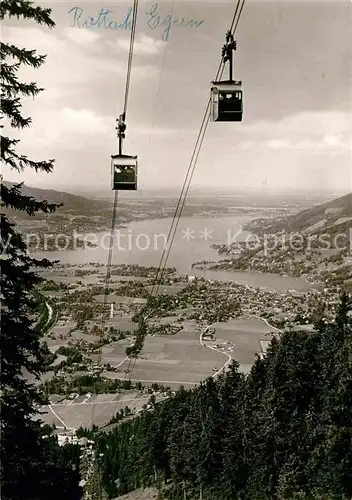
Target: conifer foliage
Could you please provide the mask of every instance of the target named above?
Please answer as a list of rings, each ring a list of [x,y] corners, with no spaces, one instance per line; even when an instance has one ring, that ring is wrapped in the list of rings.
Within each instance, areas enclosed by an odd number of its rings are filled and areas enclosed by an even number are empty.
[[[40,280],[35,271],[35,267],[47,267],[52,264],[46,260],[39,261],[28,256],[25,241],[1,210],[1,374],[1,497],[5,500],[29,500],[69,498],[80,498],[78,471],[78,448],[72,448],[70,452],[59,447],[48,426],[41,426],[40,422],[33,419],[39,405],[45,402],[42,394],[29,380],[28,374],[37,378],[45,369],[48,352],[41,342],[35,324],[29,317],[35,306],[33,291]],[[38,68],[45,62],[45,56],[37,54],[35,50],[18,47],[5,41],[3,36],[0,47],[1,69],[0,77],[1,89],[1,163],[18,172],[28,167],[37,171],[52,172],[54,161],[33,161],[20,151],[20,140],[14,137],[16,131],[30,126],[31,119],[22,115],[21,99],[35,96],[42,91],[34,82],[25,83],[20,81],[18,74],[23,66]],[[50,28],[56,26],[50,17],[51,10],[36,6],[29,0],[3,0],[0,4],[0,20],[16,18],[30,20]],[[53,212],[57,206],[46,201],[38,201],[21,193],[21,184],[9,187],[1,182],[1,206],[23,211],[33,216],[38,212]],[[71,465],[76,465],[76,473]]]
[[[264,359],[257,359],[248,377],[240,373],[238,363],[234,362],[230,371],[214,380],[208,379],[192,390],[181,389],[170,399],[155,405],[153,409],[147,410],[134,420],[122,422],[109,434],[101,434],[97,439],[100,453],[104,455],[102,461],[104,486],[112,498],[138,487],[157,486],[161,498],[169,500],[282,500],[286,499],[315,500],[350,500],[352,496],[352,346],[351,299],[344,293],[335,320],[312,333],[291,331],[285,332],[279,341],[274,341]]]

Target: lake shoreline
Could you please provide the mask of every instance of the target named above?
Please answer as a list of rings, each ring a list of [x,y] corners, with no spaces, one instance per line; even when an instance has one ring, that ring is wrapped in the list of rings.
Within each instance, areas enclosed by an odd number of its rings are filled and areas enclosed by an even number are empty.
[[[180,218],[179,225],[167,263],[167,267],[175,267],[179,276],[197,276],[211,281],[232,282],[256,288],[265,288],[280,291],[294,290],[301,291],[308,291],[312,289],[312,285],[302,278],[283,277],[275,274],[243,271],[219,271],[197,270],[191,267],[195,262],[206,261],[218,262],[221,258],[210,245],[216,243],[224,243],[229,236],[238,238],[241,242],[252,234],[243,230],[243,225],[254,217],[243,216],[207,217],[198,218],[190,217]],[[158,267],[166,242],[172,220],[172,217],[153,220],[134,221],[126,225],[126,229],[121,229],[115,236],[113,243],[114,250],[112,264],[140,265],[146,267]],[[80,252],[65,249],[47,252],[35,252],[37,258],[43,257],[52,260],[59,260],[61,264],[84,264],[90,262],[106,264],[110,245],[110,233],[102,231],[94,234],[98,246],[94,248],[79,248]]]

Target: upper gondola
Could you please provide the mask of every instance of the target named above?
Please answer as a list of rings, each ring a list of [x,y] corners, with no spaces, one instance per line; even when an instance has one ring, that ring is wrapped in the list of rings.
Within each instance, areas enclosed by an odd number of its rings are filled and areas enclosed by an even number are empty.
[[[233,80],[233,51],[236,50],[237,45],[233,38],[232,32],[228,32],[226,36],[226,43],[222,49],[223,63],[229,62],[229,79],[221,81],[214,81],[211,83],[210,114],[210,120],[213,122],[241,122],[243,115],[243,90],[242,81]]]

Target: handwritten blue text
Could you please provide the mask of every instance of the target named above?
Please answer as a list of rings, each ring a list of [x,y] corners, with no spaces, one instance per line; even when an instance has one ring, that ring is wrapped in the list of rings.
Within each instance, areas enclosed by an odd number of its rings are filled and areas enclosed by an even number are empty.
[[[71,26],[81,28],[100,28],[114,30],[132,30],[132,7],[129,7],[125,17],[122,22],[117,22],[109,17],[113,10],[103,7],[94,17],[86,16],[81,7],[74,7],[67,12],[73,16],[73,17]],[[147,24],[150,29],[154,30],[158,28],[162,30],[162,41],[168,41],[170,32],[172,26],[179,27],[183,27],[198,28],[205,20],[190,20],[183,17],[179,18],[172,16],[171,14],[164,16],[159,12],[159,6],[155,2],[145,14],[147,17]]]

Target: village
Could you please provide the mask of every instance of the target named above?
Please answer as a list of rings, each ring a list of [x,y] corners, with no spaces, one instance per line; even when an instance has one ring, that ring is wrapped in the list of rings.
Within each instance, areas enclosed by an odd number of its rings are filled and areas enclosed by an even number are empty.
[[[158,401],[168,397],[181,386],[191,388],[208,376],[215,376],[226,370],[233,359],[239,363],[239,369],[248,374],[256,356],[263,357],[273,337],[279,335],[282,329],[313,331],[314,326],[322,311],[326,322],[334,316],[338,299],[337,293],[329,289],[313,289],[307,292],[271,290],[189,276],[179,276],[174,268],[167,268],[161,284],[156,288],[154,281],[155,269],[134,265],[112,266],[108,290],[104,288],[105,266],[95,263],[75,265],[62,264],[47,272],[39,293],[43,295],[48,312],[46,322],[51,325],[42,337],[54,358],[41,383],[51,403],[46,409],[45,422],[56,426],[62,442],[76,438],[77,428],[89,428],[93,423],[101,428],[111,425],[121,411],[128,407],[123,418],[128,418]],[[134,359],[128,356],[128,350],[134,345],[141,315],[145,315],[147,310],[149,315],[142,352]],[[91,415],[93,406],[95,410],[94,422]]]

